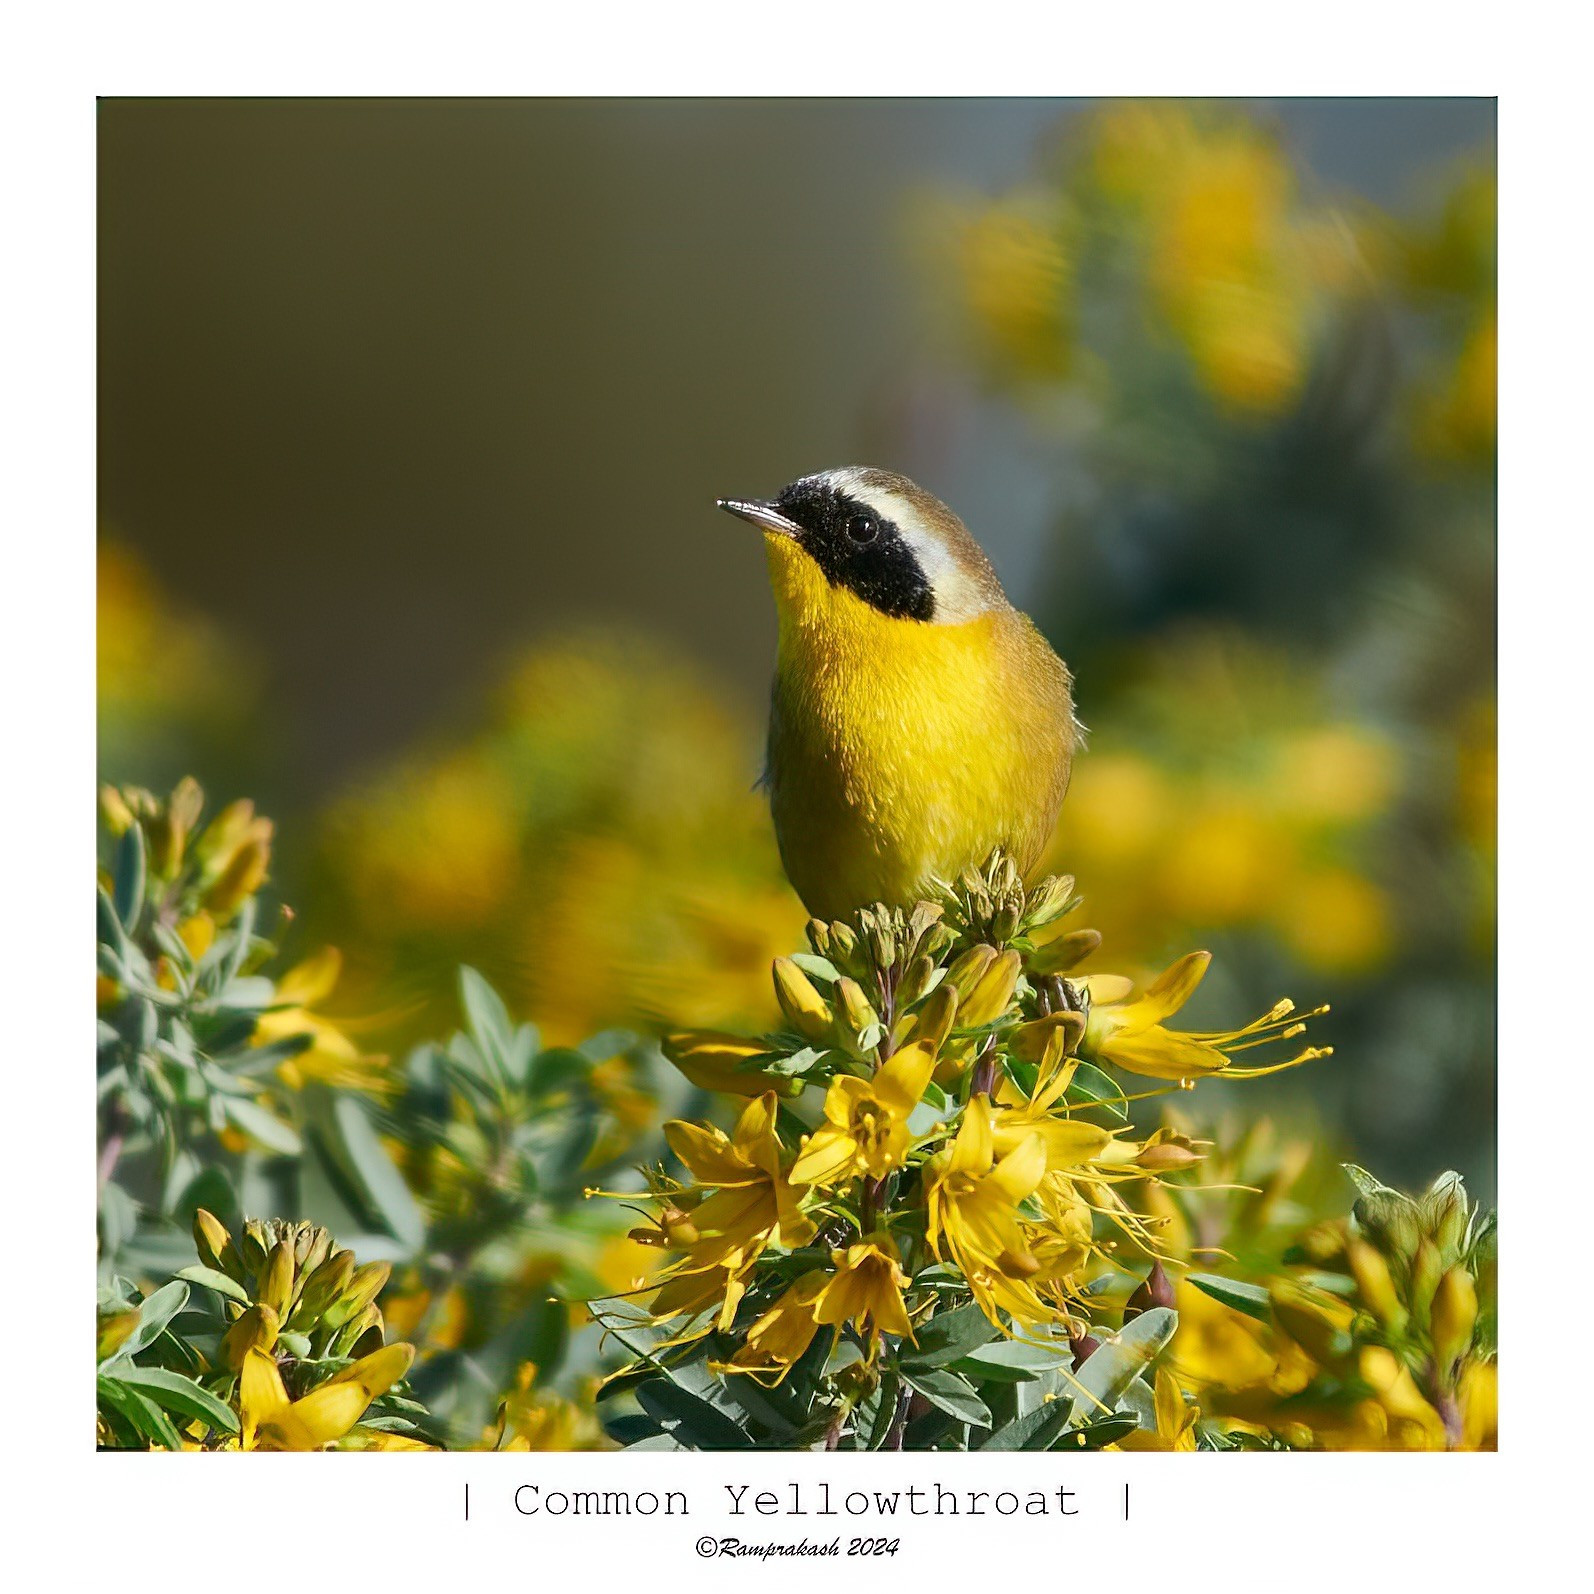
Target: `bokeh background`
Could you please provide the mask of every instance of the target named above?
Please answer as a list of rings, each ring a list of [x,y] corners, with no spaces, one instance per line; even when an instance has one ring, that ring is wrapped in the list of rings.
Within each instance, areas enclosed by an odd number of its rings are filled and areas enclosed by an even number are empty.
[[[473,962],[549,1037],[571,1040],[609,1023],[769,1023],[768,958],[795,945],[804,915],[781,878],[756,779],[775,628],[757,540],[711,507],[829,465],[871,461],[907,471],[956,507],[1072,667],[1090,733],[1050,860],[1076,874],[1113,968],[1148,968],[1196,944],[1220,954],[1194,1020],[1328,999],[1334,1058],[1267,1084],[1268,1107],[1397,1181],[1456,1166],[1485,1198],[1495,1183],[1495,237],[1492,100],[1306,101],[104,101],[100,108],[100,753],[103,778],[164,789],[193,772],[218,802],[247,793],[278,821],[272,888],[294,907],[303,951],[333,940],[346,959],[336,1004],[367,1045],[394,1050],[455,1023],[455,967]]]

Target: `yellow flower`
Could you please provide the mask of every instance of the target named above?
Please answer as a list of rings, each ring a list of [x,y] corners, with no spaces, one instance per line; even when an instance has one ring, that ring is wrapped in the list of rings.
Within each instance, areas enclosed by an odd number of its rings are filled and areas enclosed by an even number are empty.
[[[505,1451],[571,1452],[614,1449],[593,1412],[554,1391],[535,1387],[537,1365],[527,1362],[517,1372],[514,1390],[502,1402],[496,1427],[488,1429],[483,1436],[485,1447]]]
[[[387,1057],[363,1053],[339,1027],[311,1010],[331,994],[341,971],[341,953],[329,946],[291,968],[276,985],[276,1005],[259,1016],[251,1044],[258,1046],[300,1035],[311,1036],[310,1047],[279,1065],[278,1076],[292,1089],[313,1081],[344,1089],[377,1091],[386,1083]]]
[[[745,1288],[745,1274],[773,1237],[789,1248],[803,1245],[813,1238],[816,1225],[799,1210],[802,1196],[782,1167],[781,1148],[775,1134],[776,1097],[770,1092],[747,1104],[730,1138],[715,1127],[675,1119],[664,1125],[668,1143],[699,1184],[715,1191],[692,1210],[692,1222],[700,1237],[664,1283],[653,1307],[659,1318],[698,1309],[724,1289],[719,1327],[728,1329]],[[714,1292],[704,1296],[710,1282]]]
[[[1041,1269],[1030,1248],[1016,1209],[1039,1186],[1046,1170],[1046,1152],[1040,1135],[1032,1132],[998,1161],[996,1157],[990,1103],[978,1095],[968,1105],[954,1143],[926,1163],[924,1171],[928,1217],[927,1238],[939,1260],[951,1259],[965,1275],[976,1300],[994,1323],[1000,1306],[1019,1319],[1039,1321],[1050,1315],[1027,1284]]]
[[[922,1098],[936,1064],[935,1051],[918,1042],[903,1047],[868,1080],[849,1075],[837,1076],[829,1086],[824,1107],[826,1122],[807,1138],[790,1172],[793,1183],[833,1186],[859,1173],[878,1179],[902,1164],[909,1148],[908,1118]]]
[[[317,1450],[346,1437],[360,1421],[371,1402],[405,1376],[413,1358],[413,1348],[407,1344],[389,1344],[359,1360],[297,1400],[290,1400],[274,1359],[259,1348],[250,1348],[245,1357],[238,1387],[243,1449],[294,1451]]]
[[[1145,1077],[1182,1081],[1219,1073],[1232,1067],[1229,1052],[1273,1040],[1290,1038],[1304,1031],[1304,1016],[1295,1018],[1294,1004],[1286,1000],[1247,1026],[1232,1032],[1181,1032],[1165,1029],[1163,1021],[1184,1007],[1205,974],[1211,953],[1201,951],[1188,954],[1163,971],[1139,996],[1131,999],[1129,983],[1117,976],[1086,976],[1080,981],[1092,998],[1079,1055]],[[1329,1054],[1330,1048],[1307,1048],[1279,1068]]]
[[[1155,1430],[1137,1429],[1118,1442],[1120,1448],[1130,1451],[1179,1451],[1192,1452],[1197,1449],[1195,1429],[1200,1407],[1186,1401],[1178,1381],[1166,1367],[1158,1367],[1154,1381]]]
[[[880,1233],[852,1245],[838,1255],[838,1271],[827,1282],[816,1302],[816,1320],[824,1325],[851,1322],[861,1329],[867,1324],[872,1341],[877,1345],[882,1332],[910,1338],[914,1337],[901,1292],[909,1281],[901,1266],[898,1250],[888,1235]]]
[[[1045,1151],[1047,1172],[1076,1167],[1102,1158],[1114,1144],[1114,1133],[1092,1122],[1068,1117],[1063,1097],[1074,1072],[1073,1063],[1062,1058],[1061,1029],[1057,1030],[1059,1040],[1051,1044],[1039,1068],[1033,1092],[1026,1098],[1008,1078],[999,1087],[992,1128],[996,1153],[1001,1156],[1019,1147],[1031,1134],[1039,1136]]]
[[[776,1383],[786,1375],[811,1344],[819,1328],[818,1303],[830,1277],[821,1270],[813,1270],[803,1275],[778,1298],[772,1307],[760,1316],[749,1329],[745,1343],[726,1366],[725,1370],[756,1375],[774,1373]]]

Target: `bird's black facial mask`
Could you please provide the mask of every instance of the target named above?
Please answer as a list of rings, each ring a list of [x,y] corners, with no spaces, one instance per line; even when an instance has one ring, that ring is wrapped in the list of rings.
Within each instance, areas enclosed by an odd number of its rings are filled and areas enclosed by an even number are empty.
[[[881,613],[891,617],[927,621],[934,617],[935,595],[917,556],[895,524],[869,505],[817,478],[805,478],[786,487],[774,501],[775,507],[800,528],[798,545],[816,562],[831,584],[844,586]]]

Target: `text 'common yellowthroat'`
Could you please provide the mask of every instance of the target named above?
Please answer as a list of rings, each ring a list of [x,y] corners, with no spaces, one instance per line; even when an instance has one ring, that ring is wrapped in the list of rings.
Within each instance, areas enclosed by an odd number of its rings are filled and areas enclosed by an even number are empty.
[[[778,845],[788,876],[810,913],[829,920],[876,901],[907,906],[1001,845],[1028,871],[1049,839],[1066,789],[1077,736],[1068,670],[1026,615],[1011,607],[983,551],[953,511],[905,477],[876,467],[848,467],[801,478],[769,501],[719,500],[719,506],[763,530],[780,627],[769,731],[767,780]]]

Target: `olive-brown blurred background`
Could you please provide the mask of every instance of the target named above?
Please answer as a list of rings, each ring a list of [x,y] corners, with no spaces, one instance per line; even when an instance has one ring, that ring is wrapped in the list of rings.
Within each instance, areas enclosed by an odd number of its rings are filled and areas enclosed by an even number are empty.
[[[1194,944],[1219,954],[1196,1017],[1244,1018],[1278,994],[1331,1002],[1335,1058],[1265,1087],[1274,1103],[1394,1179],[1457,1165],[1487,1195],[1494,1162],[1494,107],[1491,101],[117,101],[100,105],[101,768],[106,779],[164,785],[192,771],[217,801],[249,793],[279,822],[274,875],[306,946],[335,940],[347,958],[342,1001],[386,1045],[448,1026],[454,965],[472,960],[555,1036],[615,1023],[767,1021],[767,959],[801,932],[754,792],[774,625],[756,538],[711,509],[717,494],[763,494],[814,468],[865,461],[904,469],[953,504],[987,545],[1009,589],[1074,666],[1092,749],[1081,761],[1051,862],[1076,873],[1111,966],[1143,970]]]

